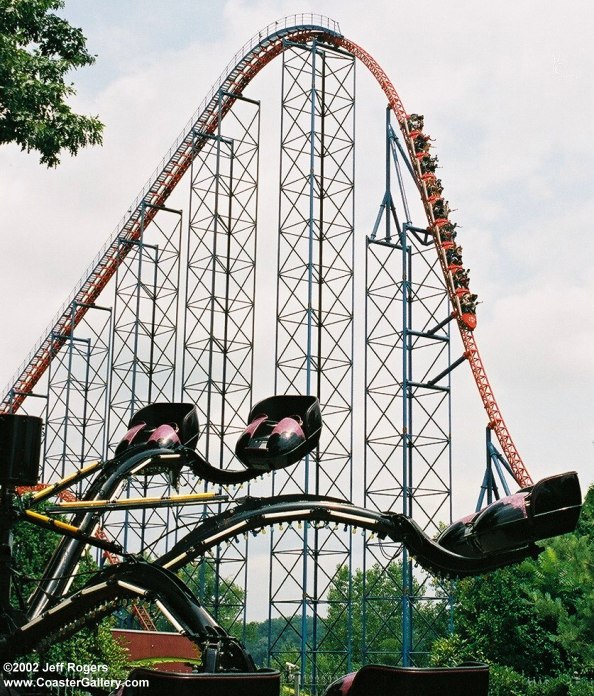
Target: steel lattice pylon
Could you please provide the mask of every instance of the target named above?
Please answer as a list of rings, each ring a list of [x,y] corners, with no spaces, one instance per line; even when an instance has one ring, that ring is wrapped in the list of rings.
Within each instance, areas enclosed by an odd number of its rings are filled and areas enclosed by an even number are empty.
[[[354,61],[352,56],[314,42],[307,46],[288,46],[283,55],[282,109],[275,392],[280,393],[303,393],[317,396],[323,406],[324,432],[318,450],[307,459],[302,470],[275,474],[273,495],[297,492],[352,497],[353,293],[354,133]],[[288,528],[271,536],[270,592],[271,618],[278,616],[299,635],[301,679],[305,689],[314,689],[317,682],[326,683],[350,667],[350,640],[337,652],[334,646],[332,671],[319,674],[320,658],[331,651],[325,645],[333,642],[336,624],[326,620],[327,606],[326,595],[340,566],[351,562],[351,536],[327,530],[313,529],[306,523],[303,530]],[[343,604],[340,621],[349,624],[349,593],[333,603]],[[270,650],[273,660],[282,651],[271,641]]]
[[[447,376],[451,370],[449,324],[451,318],[447,292],[433,248],[433,240],[426,230],[412,226],[401,162],[410,170],[410,165],[390,124],[388,111],[386,142],[386,190],[374,229],[366,242],[365,481],[365,506],[373,509],[398,511],[412,517],[432,536],[439,530],[439,522],[451,522],[450,387]],[[447,624],[445,592],[434,586],[426,575],[415,574],[406,547],[379,543],[366,538],[364,550],[364,576],[363,662],[386,662],[425,666],[428,644]],[[434,626],[415,620],[416,608],[433,601],[437,609]],[[401,640],[387,645],[384,632],[377,629],[377,625],[397,627]],[[398,186],[392,186],[392,168],[396,172]],[[392,188],[399,190],[398,198],[392,195]]]
[[[414,160],[404,107],[386,74],[367,52],[341,35],[337,24],[321,16],[301,15],[271,24],[241,49],[216,84],[5,393],[3,411],[42,412],[46,425],[44,480],[49,481],[80,467],[84,459],[108,457],[135,410],[153,401],[187,400],[197,405],[202,423],[198,450],[214,465],[227,469],[233,462],[235,441],[254,402],[273,392],[316,395],[323,406],[324,430],[318,449],[299,465],[276,473],[272,481],[256,482],[248,492],[260,495],[310,493],[346,498],[372,509],[405,512],[430,533],[451,519],[450,396],[449,371],[467,358],[493,429],[519,482],[530,481],[498,410],[471,328],[461,326],[464,357],[451,362],[450,341],[452,286],[426,186]],[[366,537],[357,541],[344,530],[305,526],[273,530],[267,551],[269,618],[278,620],[299,643],[296,657],[303,687],[310,693],[362,660],[421,665],[431,637],[448,626],[447,592],[415,571],[405,549]],[[388,117],[385,148],[373,166],[386,169],[385,186],[376,223],[355,234],[355,58],[361,61],[377,80],[404,136],[401,145]],[[264,226],[257,215],[263,174],[261,150],[274,136],[260,132],[261,104],[246,88],[263,67],[282,54],[279,137],[264,161],[281,163],[273,186],[278,203],[277,223],[266,241],[256,232]],[[108,518],[106,528],[132,551],[163,549],[177,529],[220,509],[220,503],[212,508],[140,511]],[[208,561],[216,571],[215,593],[208,605],[215,615],[222,601],[233,608],[232,633],[245,636],[246,602],[233,588],[247,586],[250,554],[259,542],[242,539],[216,551]],[[132,481],[129,486],[156,496],[168,494],[170,482],[155,478]],[[352,586],[356,566],[363,566],[362,611],[353,615]],[[269,653],[272,666],[284,668],[284,643],[269,633]],[[203,488],[203,483],[184,475],[183,489]],[[259,323],[260,305],[277,303]],[[219,490],[233,499],[245,494],[231,488]],[[429,625],[420,608],[435,606]],[[343,568],[347,568],[347,584],[336,582]],[[174,202],[179,192],[187,203]]]
[[[199,131],[194,134],[194,146],[198,152],[191,169],[190,217],[186,265],[183,376],[183,398],[198,406],[202,424],[202,450],[212,464],[225,468],[234,461],[233,447],[252,403],[255,293],[260,115],[259,102],[235,96],[235,107],[224,122],[219,118],[218,132],[213,135]],[[209,606],[216,618],[221,602],[234,608],[234,623],[229,629],[242,636],[245,629],[244,599],[233,590],[234,585],[246,586],[248,540],[219,549],[213,560],[217,581],[214,606]],[[218,106],[219,114],[223,108],[225,94],[221,93]]]
[[[68,335],[64,348],[58,352],[48,371],[47,411],[45,415],[44,464],[41,475],[44,480],[52,480],[66,475],[91,459],[101,459],[107,454],[105,425],[108,415],[108,376],[111,353],[112,313],[111,309],[95,305],[86,315],[83,323],[77,327],[76,335]],[[78,308],[73,304],[73,313]]]

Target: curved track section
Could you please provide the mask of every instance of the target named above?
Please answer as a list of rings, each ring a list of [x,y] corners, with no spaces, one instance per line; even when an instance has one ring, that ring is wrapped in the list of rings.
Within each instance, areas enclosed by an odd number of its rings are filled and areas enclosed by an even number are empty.
[[[472,558],[453,553],[429,538],[413,520],[401,514],[381,513],[358,507],[344,501],[315,496],[294,495],[277,498],[248,498],[243,504],[205,520],[156,561],[157,565],[175,571],[220,544],[232,541],[237,537],[248,532],[257,532],[265,527],[307,521],[313,524],[327,525],[332,524],[364,529],[383,539],[387,538],[405,545],[419,564],[435,575],[456,578],[481,574],[538,554],[540,550],[532,543],[527,543],[516,549]]]
[[[488,379],[473,330],[466,325],[457,307],[456,297],[448,282],[448,270],[440,250],[439,234],[428,193],[420,172],[414,169],[415,180],[422,198],[429,225],[433,233],[443,272],[447,285],[465,350],[464,355],[468,361],[484,407],[489,419],[489,426],[495,433],[513,472],[517,483],[523,488],[533,483],[530,475],[524,464],[508,430]],[[393,85],[383,70],[371,55],[358,45],[343,37],[334,40],[335,43],[354,55],[366,66],[375,77],[387,98],[390,106],[397,119],[412,161],[415,161],[415,148],[408,129],[406,111]]]
[[[6,661],[50,645],[57,640],[62,640],[113,611],[115,607],[128,600],[141,600],[154,601],[176,630],[198,643],[226,636],[226,632],[218,625],[184,584],[172,573],[155,565],[141,561],[132,563],[120,564],[99,572],[87,586],[22,626],[0,646],[0,654]]]
[[[435,575],[456,578],[481,574],[539,554],[539,548],[530,542],[510,550],[477,557],[462,556],[446,549],[427,537],[414,521],[400,514],[373,512],[336,499],[295,495],[279,498],[249,498],[235,508],[209,518],[190,532],[166,554],[153,563],[135,560],[108,567],[98,573],[86,587],[39,614],[0,642],[0,656],[6,661],[45,647],[70,636],[86,625],[93,624],[128,600],[154,601],[175,629],[203,647],[212,642],[225,641],[225,659],[216,670],[236,669],[253,672],[254,664],[236,640],[226,634],[174,572],[219,544],[231,541],[239,535],[275,525],[307,521],[314,525],[342,524],[346,528],[362,528],[377,535],[381,539],[387,538],[406,545],[417,562]]]
[[[40,615],[69,591],[78,564],[86,546],[86,542],[76,538],[63,537],[53,553],[35,590],[29,600],[28,616],[32,619]],[[115,498],[122,488],[126,479],[147,470],[157,462],[163,459],[164,450],[156,449],[141,450],[131,454],[126,452],[105,464],[86,492],[82,500],[89,501]],[[92,535],[99,529],[102,514],[102,510],[77,512],[69,522],[85,534]],[[167,452],[169,466],[173,466],[177,462],[182,461],[181,455]]]
[[[121,242],[138,240],[143,226],[150,223],[190,166],[192,161],[207,141],[206,137],[196,142],[195,134],[211,134],[216,132],[219,123],[236,101],[233,95],[240,95],[253,78],[271,61],[283,51],[284,41],[305,42],[315,39],[326,41],[340,37],[338,26],[334,21],[320,15],[296,15],[272,24],[255,36],[239,51],[213,86],[201,106],[182,132],[157,170],[130,207],[130,214],[121,221],[110,239],[80,282],[39,343],[32,351],[8,389],[0,408],[3,412],[16,411],[41,378],[55,355],[98,297],[125,258]],[[219,110],[219,92],[224,94]]]
[[[286,41],[301,43],[315,40],[336,46],[349,52],[364,64],[377,80],[397,118],[409,151],[414,158],[414,147],[408,131],[406,111],[392,83],[376,60],[361,47],[341,35],[337,23],[320,15],[295,15],[270,25],[241,49],[213,87],[195,116],[182,133],[157,171],[131,206],[131,214],[120,223],[113,236],[84,277],[44,337],[34,349],[8,389],[0,408],[1,412],[16,411],[38,382],[61,347],[115,273],[124,258],[121,241],[133,241],[139,238],[143,225],[149,224],[176,186],[206,141],[206,135],[214,133],[220,121],[233,106],[235,99],[264,67],[283,51]],[[531,484],[532,480],[514,444],[497,403],[481,358],[473,331],[464,323],[451,288],[450,294],[467,358],[489,420],[489,426],[495,433],[519,485],[523,487]],[[434,234],[438,254],[440,245],[431,204],[419,172],[415,172],[415,177],[426,211],[428,223]],[[447,280],[447,269],[442,258],[442,269]],[[199,134],[206,134],[201,142]]]

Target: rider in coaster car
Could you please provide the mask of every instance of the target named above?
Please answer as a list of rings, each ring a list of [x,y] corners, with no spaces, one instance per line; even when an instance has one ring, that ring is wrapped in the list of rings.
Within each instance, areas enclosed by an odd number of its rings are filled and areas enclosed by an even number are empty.
[[[433,178],[426,181],[427,194],[430,198],[435,196],[440,197],[443,191],[443,187],[440,179]]]
[[[418,131],[422,131],[424,126],[424,116],[417,114],[412,114],[407,117],[408,128],[410,132]]]
[[[460,303],[461,309],[463,313],[469,313],[474,314],[476,311],[476,304],[478,297],[478,295],[467,292],[460,299]]]
[[[422,174],[433,173],[437,167],[438,160],[437,156],[431,156],[426,153],[419,159],[420,168]]]

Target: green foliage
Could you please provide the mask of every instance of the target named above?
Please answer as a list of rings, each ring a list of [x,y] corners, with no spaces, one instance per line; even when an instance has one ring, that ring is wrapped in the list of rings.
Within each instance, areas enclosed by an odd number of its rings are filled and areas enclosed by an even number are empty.
[[[490,666],[489,691],[489,696],[594,696],[594,683],[590,681],[580,680],[568,675],[564,675],[541,680],[533,680],[508,667],[494,664]]]
[[[269,640],[275,655],[274,667],[282,669],[286,662],[298,663],[300,659],[299,655],[301,647],[300,635],[301,631],[301,617],[294,617],[290,622],[278,617],[262,622],[251,622],[246,625],[245,645],[257,665],[262,667],[267,665],[269,654]],[[306,621],[306,630],[307,640],[310,644],[313,637],[313,619],[310,615]]]
[[[572,669],[580,671],[586,665],[594,670],[594,533],[591,527],[589,537],[575,534],[552,540],[538,560],[532,567],[531,588],[525,590],[537,613],[549,625],[553,626],[557,642],[568,658],[568,663]]]
[[[154,668],[159,665],[176,664],[183,663],[197,668],[201,666],[202,662],[200,658],[191,658],[180,656],[173,656],[163,657],[153,656],[155,657],[143,658],[131,661],[128,664],[129,667],[143,667]]]
[[[437,638],[433,643],[431,648],[430,665],[436,667],[455,667],[466,661],[485,661],[484,655],[467,640],[465,640],[458,634],[455,633],[447,636]]]
[[[515,671],[511,668],[506,666],[491,665],[489,676],[489,696],[527,696],[529,687],[529,679]]]
[[[43,661],[50,664],[66,663],[70,662],[81,665],[105,665],[109,668],[107,672],[101,674],[101,678],[112,679],[125,679],[129,672],[126,652],[112,636],[110,629],[115,623],[112,617],[104,618],[96,627],[85,627],[70,638],[60,643],[52,645],[43,656]]]
[[[357,569],[349,580],[348,568],[344,566],[338,569],[328,593],[328,608],[327,617],[324,621],[325,635],[320,642],[318,661],[321,671],[328,675],[329,680],[367,663],[401,664],[403,623],[403,565],[399,562],[393,562],[386,569],[377,564],[365,570]],[[430,591],[413,577],[411,609],[413,617],[413,631],[412,640],[415,662],[421,666],[435,639],[447,633],[448,611],[445,593],[434,587]],[[438,597],[428,601],[425,596]]]
[[[39,152],[41,163],[52,167],[60,163],[60,151],[66,150],[74,156],[82,146],[101,144],[103,125],[96,117],[76,115],[65,101],[76,93],[72,84],[65,81],[70,70],[92,64],[95,59],[87,50],[85,38],[80,29],[74,28],[51,11],[64,7],[64,0],[0,0],[0,144],[15,143],[28,152],[35,150]]]
[[[570,696],[594,696],[594,682],[588,682],[581,680],[571,685],[570,691]]]
[[[205,559],[201,561],[188,564],[178,571],[178,576],[199,599],[220,625],[232,635],[242,639],[243,632],[243,609],[245,601],[245,595],[244,590],[230,579],[221,577],[212,561]]]
[[[456,617],[457,633],[479,653],[484,655],[490,660],[510,667],[531,677],[537,677],[559,673],[566,663],[565,654],[561,649],[554,633],[554,622],[548,617],[537,614],[526,590],[530,585],[532,570],[531,561],[518,566],[503,569],[485,576],[467,579],[459,583]]]

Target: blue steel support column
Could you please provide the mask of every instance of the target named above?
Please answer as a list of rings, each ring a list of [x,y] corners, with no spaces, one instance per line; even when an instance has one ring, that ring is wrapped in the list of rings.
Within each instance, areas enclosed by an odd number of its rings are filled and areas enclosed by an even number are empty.
[[[317,43],[313,42],[310,53],[311,57],[310,118],[308,195],[309,199],[307,279],[307,328],[305,393],[310,396],[312,392],[312,353],[313,337],[312,337],[314,313],[313,302],[313,270],[315,179],[316,164],[315,151],[316,113],[317,92],[316,85],[316,69]],[[302,554],[303,561],[302,574],[301,641],[300,679],[302,684],[306,685],[307,665],[306,661],[308,636],[307,623],[308,617],[309,549],[309,521],[304,523]],[[309,493],[310,477],[310,456],[305,457],[304,493]],[[316,685],[316,665],[314,659],[312,667],[312,676],[311,681]],[[314,632],[317,623],[314,617]]]
[[[407,188],[416,193],[416,185],[402,176],[410,168],[400,146],[388,119],[386,123],[386,166],[396,174],[399,195],[396,200],[389,189],[384,192],[379,213],[367,242],[366,269],[365,454],[365,506],[379,510],[392,510],[411,516],[431,535],[437,532],[441,522],[451,521],[450,387],[440,383],[451,371],[448,326],[449,308],[448,299],[431,235],[427,230],[411,225]],[[431,640],[447,628],[448,608],[446,594],[424,574],[414,569],[406,548],[397,544],[384,544],[382,549],[372,538],[366,537],[364,546],[363,635],[363,661],[420,666],[426,665]],[[431,604],[435,608],[434,619],[428,620],[422,610]],[[385,237],[378,237],[383,215],[391,217],[384,223]],[[386,187],[393,185],[389,170],[385,175]],[[390,231],[393,222],[397,233]]]
[[[234,457],[234,445],[243,428],[253,400],[256,279],[256,235],[259,167],[260,105],[258,101],[220,91],[218,97],[218,127],[215,133],[195,131],[193,144],[196,154],[191,167],[189,228],[185,285],[186,289],[182,378],[184,399],[197,405],[201,427],[200,450],[210,463],[221,468],[237,467]],[[218,547],[213,556],[197,567],[188,568],[188,573],[196,584],[208,609],[219,619],[219,606],[233,607],[233,614],[224,627],[239,638],[245,635],[245,598],[235,593],[237,585],[247,591],[248,541],[243,539],[234,544]],[[179,511],[178,518],[181,523],[202,519],[221,509],[208,507],[198,512],[195,507]],[[214,573],[214,588],[204,595],[207,562]],[[234,108],[222,119],[223,106],[231,95],[235,101]],[[237,489],[221,487],[221,491],[235,496]],[[188,485],[202,485],[192,477],[187,478]]]
[[[275,393],[309,393],[320,398],[324,423],[319,449],[293,469],[274,473],[273,495],[295,492],[350,497],[352,492],[352,426],[354,143],[354,57],[334,48],[315,42],[288,46],[283,55],[280,192]],[[292,661],[298,663],[303,688],[313,693],[350,666],[351,626],[348,587],[335,590],[339,567],[349,568],[349,588],[351,536],[305,523],[301,529],[276,530],[271,534],[270,617],[282,619],[287,631],[299,634],[300,652]],[[271,663],[280,668],[281,653],[270,636]],[[321,658],[332,653],[333,660]]]
[[[510,495],[510,489],[505,476],[504,469],[514,480],[514,474],[508,462],[498,451],[492,442],[492,430],[487,426],[486,431],[486,466],[484,476],[476,507],[477,512],[484,506],[485,493],[487,497],[487,504],[492,503],[494,499],[499,499],[500,496],[495,475],[495,471],[503,488],[506,497]]]
[[[407,516],[412,516],[412,401],[409,380],[412,376],[412,352],[410,343],[409,328],[411,328],[411,305],[410,301],[412,265],[411,260],[411,250],[408,243],[407,230],[411,220],[407,220],[402,227],[400,238],[402,261],[402,400],[403,429],[402,456],[402,513]],[[411,603],[413,594],[412,583],[412,566],[407,548],[403,545],[402,552],[402,666],[410,666],[410,655],[412,648],[412,612]]]

